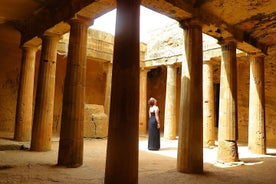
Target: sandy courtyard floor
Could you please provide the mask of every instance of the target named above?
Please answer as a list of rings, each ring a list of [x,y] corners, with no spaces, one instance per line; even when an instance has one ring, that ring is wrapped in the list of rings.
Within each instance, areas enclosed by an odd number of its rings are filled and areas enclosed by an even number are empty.
[[[250,154],[245,146],[239,146],[239,155],[241,162],[233,165],[220,165],[216,163],[216,156],[217,148],[209,149],[204,149],[204,174],[200,175],[194,174],[184,174],[176,171],[177,140],[169,141],[162,139],[160,151],[147,151],[147,138],[140,136],[139,149],[139,184],[201,184],[205,183],[212,184],[276,184],[276,149],[268,149],[268,155],[256,155]],[[84,163],[82,167],[76,168],[65,168],[56,166],[58,150],[58,138],[53,138],[52,151],[46,152],[32,152],[28,150],[30,144],[26,142],[17,142],[4,138],[0,138],[0,184],[19,183],[24,183],[33,184],[37,183],[44,184],[48,183],[81,184],[100,184],[104,183],[105,154],[106,154],[106,139],[85,139],[84,144]]]

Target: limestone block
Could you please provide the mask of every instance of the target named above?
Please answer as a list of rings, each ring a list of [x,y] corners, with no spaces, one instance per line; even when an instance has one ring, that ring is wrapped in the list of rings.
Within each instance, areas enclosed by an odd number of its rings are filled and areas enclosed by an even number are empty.
[[[91,104],[85,104],[84,113],[84,137],[101,138],[107,137],[108,129],[107,115],[104,112],[104,107],[103,105]]]

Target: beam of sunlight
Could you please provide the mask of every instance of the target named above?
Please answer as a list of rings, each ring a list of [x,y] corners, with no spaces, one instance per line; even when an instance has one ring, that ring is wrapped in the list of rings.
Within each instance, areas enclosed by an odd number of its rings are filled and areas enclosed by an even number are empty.
[[[148,32],[154,29],[155,29],[159,28],[176,21],[166,16],[159,13],[153,11],[145,7],[141,6],[140,15],[140,41],[145,42],[147,42],[149,38]],[[94,20],[94,24],[89,28],[91,28],[103,31],[109,33],[113,35],[115,34],[116,12],[116,9],[115,9],[111,11]]]

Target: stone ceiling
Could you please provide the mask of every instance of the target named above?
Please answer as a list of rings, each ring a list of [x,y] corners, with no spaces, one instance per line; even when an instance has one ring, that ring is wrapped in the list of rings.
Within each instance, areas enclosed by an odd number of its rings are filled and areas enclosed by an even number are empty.
[[[191,18],[195,18],[201,21],[203,28],[203,32],[216,38],[221,39],[231,37],[235,38],[238,42],[238,48],[247,52],[256,52],[260,50],[266,52],[268,48],[276,45],[276,0],[183,0],[141,0],[143,5],[153,10],[166,15],[179,21]],[[114,0],[23,0],[0,0],[0,32],[1,34],[0,41],[7,38],[12,38],[13,31],[10,31],[11,27],[21,32],[21,44],[34,39],[46,30],[60,34],[68,32],[70,28],[65,22],[75,16],[91,19],[92,20],[109,11],[116,7],[116,1]]]

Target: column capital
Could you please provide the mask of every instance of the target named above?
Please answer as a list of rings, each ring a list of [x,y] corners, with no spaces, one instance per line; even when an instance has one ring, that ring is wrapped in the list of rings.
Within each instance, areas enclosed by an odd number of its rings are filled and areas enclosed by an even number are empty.
[[[87,25],[88,27],[94,24],[94,20],[80,15],[76,14],[73,18],[68,21],[68,22],[71,26],[72,23],[81,23]]]
[[[229,50],[227,51],[231,50],[236,51],[237,45],[237,41],[232,37],[227,37],[229,38],[220,39],[218,42],[219,45],[220,43],[222,51],[226,51]]]
[[[140,67],[140,71],[147,72],[151,70],[150,68],[142,67]]]
[[[38,36],[33,38],[32,39],[25,42],[20,45],[20,48],[38,48],[40,47],[42,42],[41,38],[39,38]]]
[[[114,65],[110,62],[104,62],[104,69],[106,73],[109,69],[109,68],[113,66]]]
[[[221,38],[218,40],[218,44],[221,45],[227,45],[233,43],[235,43],[236,45],[237,42],[234,37],[228,37],[226,38]]]
[[[60,39],[62,35],[51,31],[46,30],[48,31],[46,31],[40,36],[41,38],[46,37],[52,38],[56,38]]]
[[[114,64],[110,61],[104,62],[106,65],[112,65]]]
[[[164,65],[168,68],[169,67],[177,68],[178,64],[177,66],[177,63],[166,63],[166,65]]]
[[[260,51],[258,52],[253,52],[249,53],[249,56],[252,57],[265,57],[266,55],[266,54]]]
[[[23,44],[20,48],[25,51],[31,51],[36,52],[39,48],[41,46],[37,46],[33,44],[27,44],[29,43],[25,44],[27,43]]]
[[[179,26],[184,29],[186,29],[192,27],[200,27],[200,28],[202,27],[202,23],[197,19],[193,18],[189,19],[187,19],[181,20],[179,22]]]

